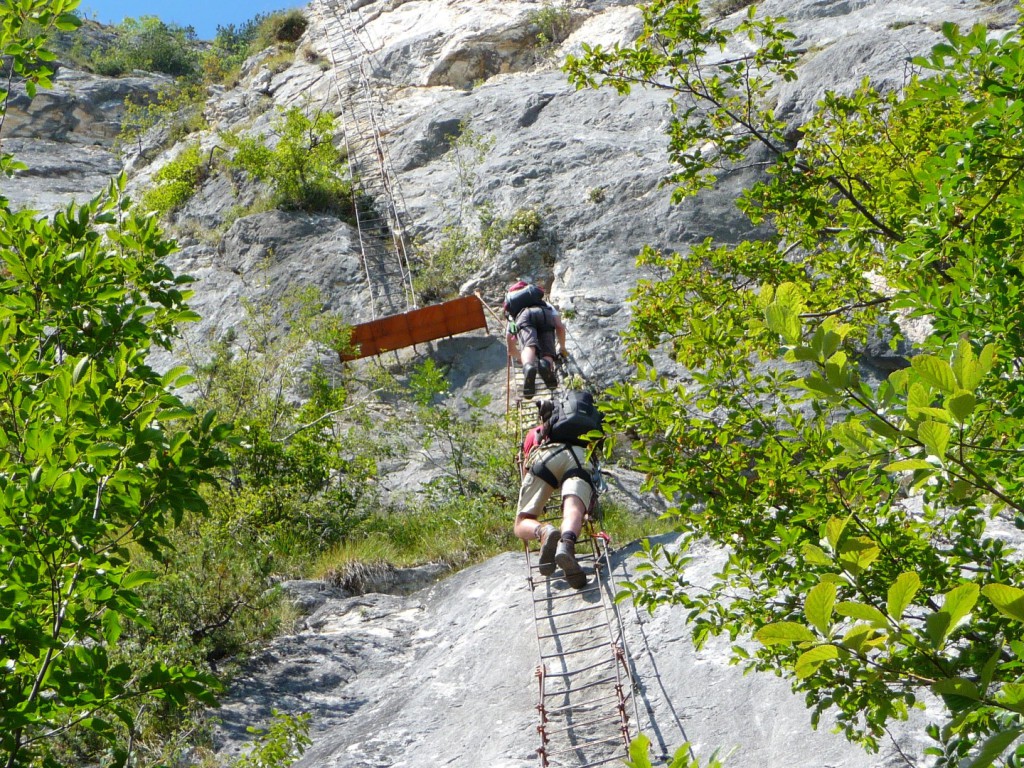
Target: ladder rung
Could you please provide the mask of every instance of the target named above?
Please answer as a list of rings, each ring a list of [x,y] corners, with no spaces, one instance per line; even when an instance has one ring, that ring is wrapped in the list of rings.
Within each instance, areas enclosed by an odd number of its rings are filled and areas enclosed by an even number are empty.
[[[589,747],[618,741],[622,741],[622,735],[617,735],[610,737],[605,737],[591,741],[579,740],[577,744],[570,747],[557,750],[546,750],[545,753],[549,757],[568,754],[575,752],[581,751]],[[586,765],[594,765],[594,763],[589,763]]]
[[[574,670],[570,670],[563,672],[546,672],[546,677],[561,677],[566,678],[587,671],[611,664],[614,666],[618,660],[612,657],[594,663]]]
[[[579,590],[575,590],[561,594],[550,594],[545,597],[538,598],[534,597],[534,603],[542,602],[546,601],[566,599],[580,596],[597,590],[597,584]],[[547,578],[545,582],[549,581]]]
[[[615,676],[611,676],[590,683],[586,683],[574,688],[566,688],[562,690],[549,692],[545,691],[544,696],[566,696],[570,694],[596,687],[611,682],[619,682]]]
[[[537,636],[541,639],[549,639],[572,634],[578,634],[589,631],[593,631],[601,628],[607,626],[606,622],[585,627],[565,630],[561,632],[547,634],[540,634]]]
[[[574,711],[578,712],[585,711],[589,707],[594,707],[598,704],[611,700],[619,700],[618,693],[611,693],[586,702],[559,706],[558,707],[544,708],[544,712],[548,717],[560,715],[568,711]]]
[[[603,608],[603,605],[599,603],[594,603],[584,607],[570,610],[551,613],[539,617],[537,618],[550,619],[557,618],[565,616],[599,610]]]
[[[575,722],[556,728],[551,728],[545,725],[544,730],[547,735],[567,732],[579,728],[584,728],[593,725],[609,721],[613,719],[618,723],[621,723],[621,718],[618,712],[611,714],[604,714],[594,719]]]
[[[582,648],[555,654],[541,654],[540,659],[543,660],[558,658],[596,650],[609,647],[609,643],[606,641],[601,643]]]

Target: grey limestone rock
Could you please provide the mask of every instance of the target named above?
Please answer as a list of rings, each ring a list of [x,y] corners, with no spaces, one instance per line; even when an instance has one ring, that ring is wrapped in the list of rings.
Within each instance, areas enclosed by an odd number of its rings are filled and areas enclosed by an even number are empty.
[[[510,768],[530,768],[538,763],[537,669],[540,662],[529,582],[523,555],[510,553],[453,575],[407,597],[373,594],[324,600],[293,634],[277,639],[243,676],[223,712],[218,742],[226,752],[238,750],[244,725],[268,717],[271,704],[283,711],[313,713],[313,744],[298,766],[413,768],[450,765]],[[831,731],[826,720],[816,732],[809,727],[810,714],[782,678],[748,674],[727,662],[728,638],[713,638],[699,652],[693,648],[682,608],[661,609],[652,616],[625,603],[618,607],[636,689],[636,708],[630,708],[631,723],[651,738],[654,757],[670,755],[686,741],[704,758],[719,747],[733,768],[894,768],[905,765],[898,751],[918,755],[923,746],[906,728],[896,727],[878,754],[868,754]],[[705,583],[724,558],[719,550],[703,545],[691,551],[695,561],[686,575],[697,584]],[[630,575],[637,564],[635,545],[612,552],[613,576],[619,582]],[[580,595],[563,602],[566,610],[589,599]],[[608,756],[623,748],[610,744]],[[661,542],[673,546],[670,535]]]

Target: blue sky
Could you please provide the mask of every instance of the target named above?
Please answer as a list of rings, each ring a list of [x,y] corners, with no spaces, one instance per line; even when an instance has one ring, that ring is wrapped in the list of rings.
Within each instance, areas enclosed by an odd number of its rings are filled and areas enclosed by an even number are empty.
[[[199,38],[209,40],[215,36],[217,26],[231,24],[239,25],[261,13],[306,6],[305,0],[202,0],[161,0],[155,3],[140,4],[137,0],[82,0],[78,8],[83,17],[106,23],[117,24],[127,17],[137,18],[144,15],[155,15],[165,22],[194,27]]]

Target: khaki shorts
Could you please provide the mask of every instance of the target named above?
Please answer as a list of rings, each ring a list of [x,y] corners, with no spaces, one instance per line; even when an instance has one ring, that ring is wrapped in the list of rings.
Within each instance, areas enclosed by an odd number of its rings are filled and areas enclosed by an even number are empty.
[[[593,464],[586,460],[586,449],[579,447],[567,447],[560,444],[551,444],[532,451],[526,462],[527,469],[538,461],[543,461],[559,482],[562,497],[573,495],[579,497],[585,508],[589,510],[593,496],[593,490],[589,482],[583,477],[573,476],[563,481],[563,476],[571,469],[576,469],[579,465],[588,473],[593,472]],[[556,489],[528,470],[522,481],[517,511],[517,517],[537,518]]]

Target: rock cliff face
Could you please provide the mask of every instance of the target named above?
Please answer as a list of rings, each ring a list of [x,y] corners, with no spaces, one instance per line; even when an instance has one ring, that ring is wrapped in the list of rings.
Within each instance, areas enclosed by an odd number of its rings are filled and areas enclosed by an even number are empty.
[[[731,202],[752,177],[737,172],[712,191],[676,207],[658,181],[667,173],[664,98],[655,91],[637,90],[627,99],[608,91],[574,91],[554,65],[584,42],[628,42],[638,33],[639,12],[632,2],[573,1],[569,37],[545,59],[538,50],[531,14],[543,4],[502,0],[364,0],[358,3],[367,35],[375,42],[373,80],[384,106],[387,142],[414,235],[437,241],[461,184],[448,137],[467,125],[494,143],[474,172],[472,199],[505,216],[529,207],[542,215],[541,237],[507,249],[466,281],[494,301],[506,280],[521,274],[548,284],[553,302],[572,312],[570,350],[597,384],[626,375],[618,335],[629,320],[628,294],[641,276],[633,260],[642,244],[676,250],[710,236],[729,241],[749,233]],[[225,750],[236,749],[243,725],[259,721],[270,708],[313,712],[314,746],[302,765],[516,768],[537,764],[533,674],[537,661],[521,555],[506,555],[406,596],[332,594],[321,587],[294,588],[310,612],[299,632],[276,642],[256,664],[226,706],[221,736]],[[905,765],[893,749],[868,756],[826,731],[808,732],[808,715],[783,681],[743,675],[726,664],[724,644],[693,652],[680,614],[640,615],[624,608],[644,709],[643,726],[663,753],[689,739],[701,751],[739,746],[727,765],[737,768]],[[217,338],[242,321],[242,299],[274,300],[295,284],[318,286],[328,308],[355,322],[367,319],[356,232],[338,218],[273,212],[245,216],[222,231],[231,208],[253,194],[214,176],[176,218],[183,234],[172,267],[197,277],[195,307],[204,319],[192,331],[191,343]],[[825,89],[848,90],[866,76],[895,87],[904,80],[908,58],[938,42],[941,21],[1005,27],[1013,20],[1013,3],[976,0],[862,1],[766,0],[763,11],[788,17],[805,54],[798,81],[778,86],[774,98],[795,126],[807,118]],[[122,159],[110,151],[124,95],[158,87],[158,78],[104,79],[64,69],[50,92],[28,106],[15,102],[4,127],[4,145],[32,167],[1,188],[15,204],[44,211],[96,192],[125,164],[138,190],[178,149]],[[213,94],[206,108],[211,130],[198,138],[207,151],[217,143],[217,129],[267,130],[276,108],[309,102],[336,113],[345,90],[330,65],[334,41],[313,12],[293,66],[275,73],[260,56],[250,62],[239,87]],[[503,397],[505,353],[499,336],[479,334],[456,344],[439,342],[432,351],[452,366],[452,382]],[[695,568],[714,568],[715,552],[697,553]],[[921,745],[901,737],[903,750],[919,755]],[[615,557],[624,574],[631,566],[625,550]]]
[[[531,598],[545,589],[530,592],[523,554],[508,553],[407,596],[376,594],[353,596],[311,591],[309,585],[289,585],[311,612],[299,631],[274,642],[239,683],[231,702],[219,713],[223,723],[219,736],[229,753],[245,738],[245,725],[270,717],[270,709],[314,712],[313,745],[298,765],[308,768],[413,768],[451,766],[474,768],[531,768],[538,765],[538,647]],[[730,756],[725,765],[746,768],[895,768],[908,765],[899,752],[916,755],[924,748],[915,735],[899,733],[876,754],[867,754],[830,731],[826,722],[811,732],[803,704],[782,679],[746,674],[728,663],[728,641],[712,640],[699,652],[693,649],[682,609],[664,609],[651,616],[624,604],[619,607],[631,669],[636,680],[635,699],[640,728],[651,740],[654,759],[672,754],[686,741],[705,759],[715,748]],[[687,576],[699,585],[723,562],[719,552],[697,549]],[[615,551],[613,575],[619,582],[633,571],[635,546]],[[585,763],[572,753],[550,764],[574,767]],[[562,605],[575,607],[595,598],[578,597]],[[569,589],[562,580],[555,579],[555,595]],[[612,743],[607,755],[621,754],[621,746]]]

